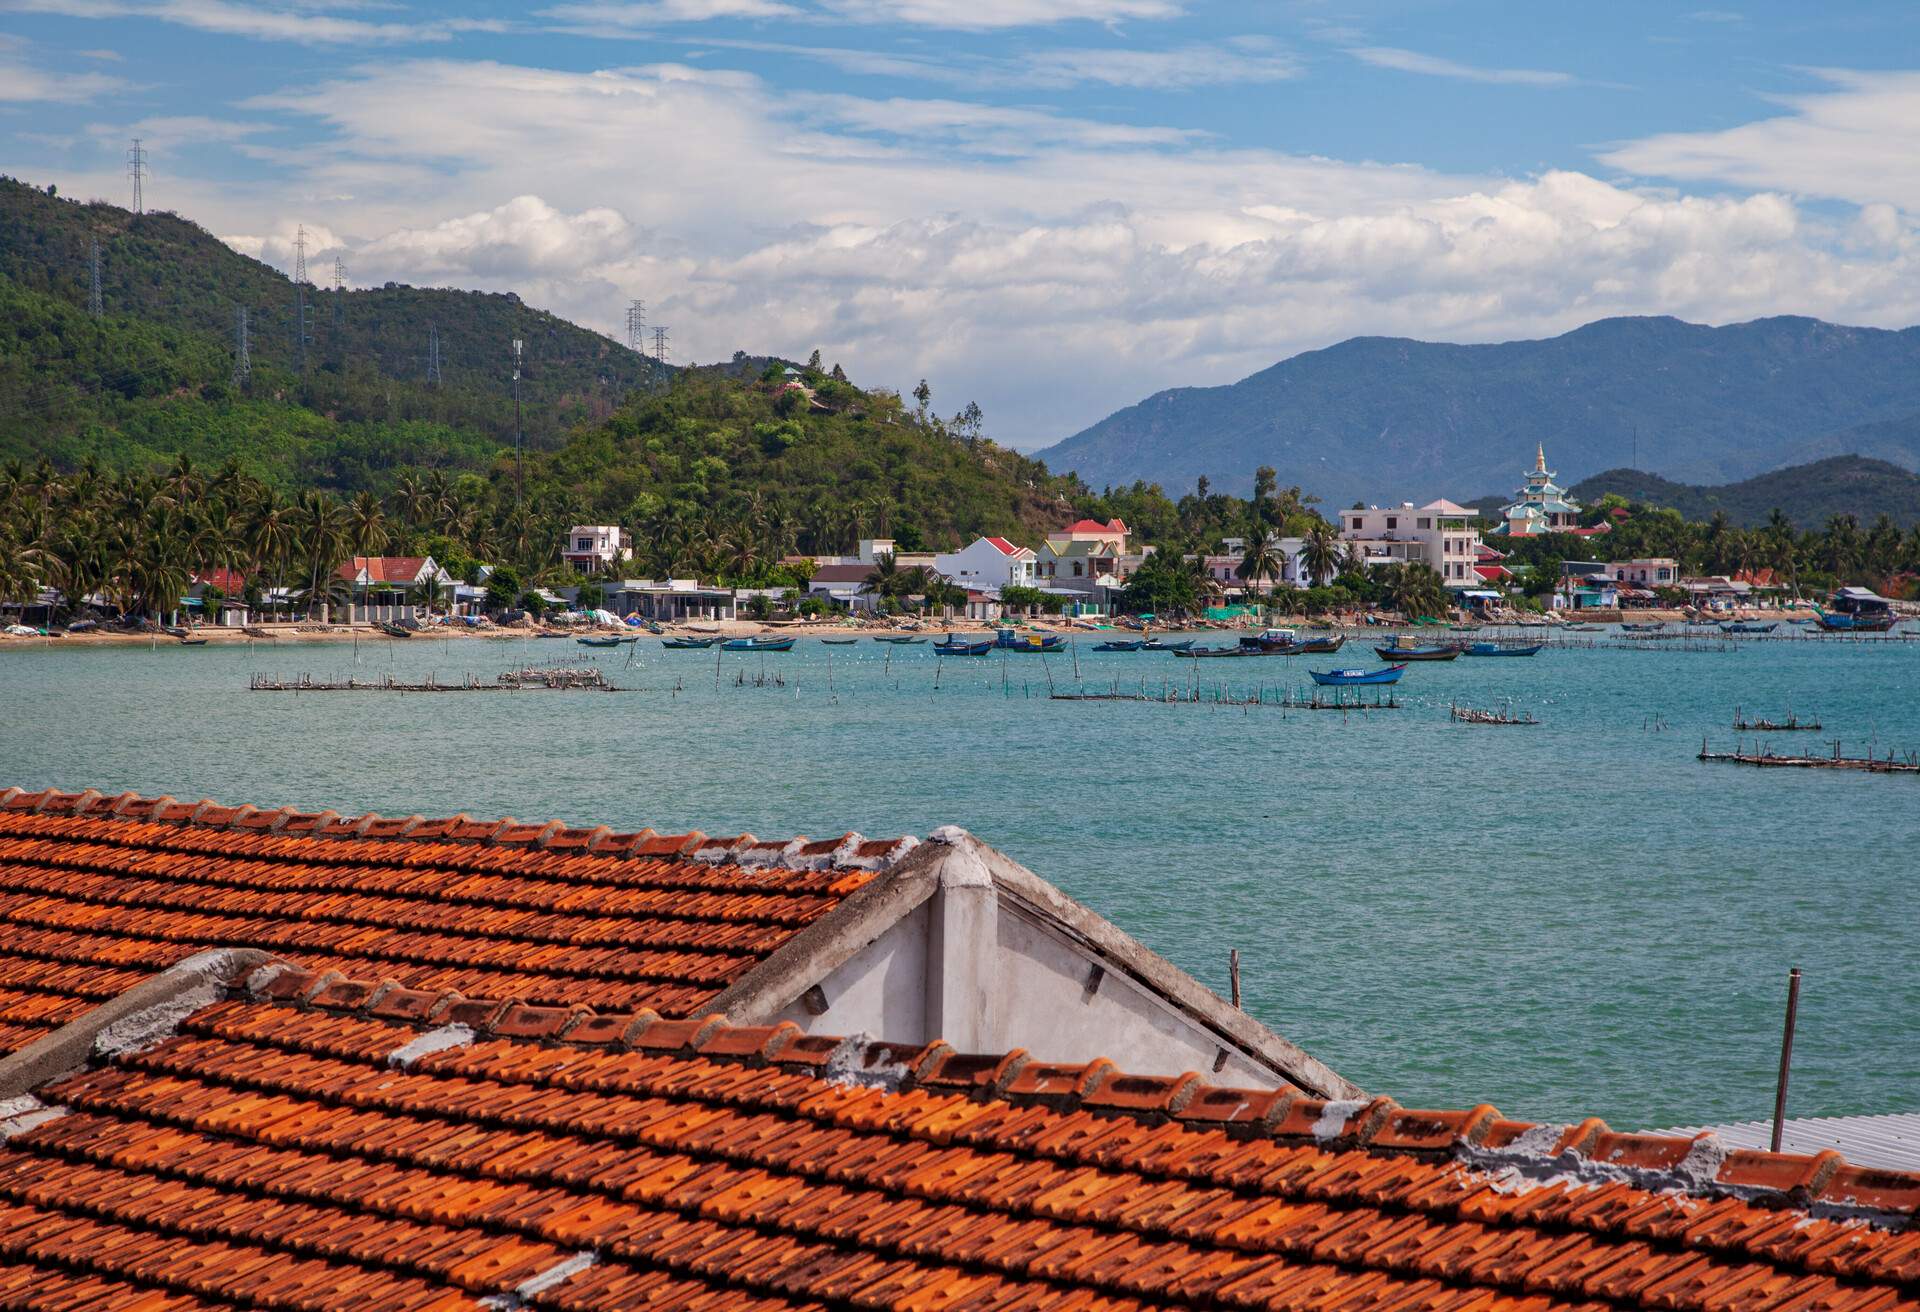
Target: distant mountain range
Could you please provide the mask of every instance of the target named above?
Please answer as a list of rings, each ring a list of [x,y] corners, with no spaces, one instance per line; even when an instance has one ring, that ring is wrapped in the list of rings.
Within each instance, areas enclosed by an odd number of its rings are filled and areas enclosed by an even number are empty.
[[[1514,487],[1541,441],[1564,483],[1604,470],[1637,467],[1685,483],[1723,484],[1826,456],[1854,454],[1910,468],[1920,467],[1920,327],[1896,331],[1838,326],[1808,318],[1780,316],[1716,329],[1662,317],[1605,319],[1552,339],[1475,346],[1363,337],[1295,356],[1229,386],[1164,390],[1037,454],[1056,470],[1075,470],[1093,487],[1155,481],[1177,496],[1203,475],[1224,490],[1245,491],[1261,464],[1333,505],[1425,500],[1460,487]]]

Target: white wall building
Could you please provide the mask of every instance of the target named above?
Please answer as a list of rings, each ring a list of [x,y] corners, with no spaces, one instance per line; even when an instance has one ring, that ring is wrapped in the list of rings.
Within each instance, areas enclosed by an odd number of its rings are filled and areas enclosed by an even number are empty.
[[[1434,569],[1449,588],[1462,589],[1482,586],[1482,578],[1474,571],[1479,558],[1480,536],[1471,524],[1474,511],[1441,498],[1416,508],[1410,501],[1397,507],[1372,507],[1339,511],[1340,537],[1358,548],[1368,567],[1391,563],[1423,563]]]
[[[570,528],[560,553],[563,561],[576,571],[590,575],[607,572],[617,564],[633,557],[631,541],[623,528],[610,525],[577,525]]]
[[[933,569],[947,580],[970,590],[996,590],[1010,586],[1030,587],[1035,585],[1036,552],[999,537],[981,537],[957,552],[936,554]]]

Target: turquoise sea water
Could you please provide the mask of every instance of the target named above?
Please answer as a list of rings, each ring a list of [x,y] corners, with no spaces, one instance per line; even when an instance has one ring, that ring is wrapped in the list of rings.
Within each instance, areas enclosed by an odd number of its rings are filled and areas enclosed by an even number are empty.
[[[1805,970],[1790,1111],[1818,1116],[1920,1109],[1920,778],[1700,764],[1701,736],[1726,747],[1736,703],[1755,716],[1819,715],[1826,732],[1776,736],[1780,749],[1920,750],[1920,642],[1757,641],[1723,652],[1550,649],[1536,658],[1414,665],[1398,689],[1403,710],[1358,714],[1046,700],[1046,685],[1073,685],[1073,658],[1029,655],[938,662],[928,648],[832,647],[805,638],[790,656],[663,650],[656,642],[591,656],[567,641],[412,641],[339,645],[10,650],[0,656],[0,780],[398,814],[472,814],[771,836],[917,833],[951,822],[973,830],[1224,993],[1228,948],[1241,948],[1247,1008],[1356,1082],[1413,1106],[1496,1105],[1510,1115],[1541,1119],[1601,1115],[1622,1129],[1769,1116],[1788,966]],[[594,659],[633,694],[249,694],[248,674],[487,678],[517,663]],[[1083,640],[1076,659],[1087,686],[1198,679],[1242,690],[1307,683],[1304,669],[1376,664],[1359,642],[1336,656],[1194,663],[1156,654],[1095,655]],[[1534,712],[1538,728],[1473,728],[1448,721],[1449,701]]]

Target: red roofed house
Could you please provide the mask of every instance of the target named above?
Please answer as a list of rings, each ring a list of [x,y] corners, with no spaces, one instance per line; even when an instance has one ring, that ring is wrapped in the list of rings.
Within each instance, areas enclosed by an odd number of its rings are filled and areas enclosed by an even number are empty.
[[[246,575],[236,570],[222,566],[200,569],[191,575],[185,603],[204,621],[228,627],[243,626],[250,622],[250,611],[245,599]]]
[[[1096,600],[1101,589],[1121,586],[1127,570],[1129,528],[1118,517],[1107,523],[1085,518],[1049,534],[1036,556],[1035,573],[1039,585],[1050,590],[1073,592]]]
[[[440,588],[452,585],[454,579],[430,557],[353,556],[338,568],[336,575],[350,590],[349,622],[395,621],[415,617],[418,606],[432,600]]]
[[[1034,586],[1036,552],[1000,537],[981,537],[959,551],[936,554],[933,569],[949,581],[971,590],[997,592],[1001,588],[1011,586]]]

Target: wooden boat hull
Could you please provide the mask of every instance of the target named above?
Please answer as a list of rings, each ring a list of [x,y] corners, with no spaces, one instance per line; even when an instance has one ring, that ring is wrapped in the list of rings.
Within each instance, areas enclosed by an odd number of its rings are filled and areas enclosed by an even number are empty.
[[[1154,639],[1149,639],[1144,643],[1143,650],[1156,651],[1165,651],[1177,653],[1190,650],[1194,644],[1194,639],[1177,640],[1170,642]]]
[[[791,651],[795,643],[795,637],[773,639],[742,638],[729,640],[722,644],[722,649],[728,651],[765,652],[784,652]]]
[[[1132,641],[1111,641],[1098,644],[1091,650],[1098,652],[1131,653],[1144,650],[1146,645],[1143,639]]]
[[[1334,687],[1383,685],[1396,683],[1404,673],[1407,666],[1403,663],[1380,669],[1367,670],[1359,669],[1308,672],[1317,685]]]
[[[1390,647],[1375,647],[1375,652],[1380,659],[1391,662],[1430,661],[1452,661],[1461,654],[1458,648],[1436,648],[1430,647],[1403,649]]]
[[[1530,657],[1536,655],[1543,649],[1545,644],[1534,644],[1522,646],[1502,646],[1490,643],[1476,643],[1467,649],[1464,654],[1473,657]]]
[[[983,656],[988,654],[994,649],[991,639],[967,642],[937,643],[932,646],[935,653],[942,656]]]
[[[1235,646],[1231,648],[1202,648],[1198,647],[1172,648],[1173,654],[1177,657],[1199,659],[1224,658],[1237,658],[1255,655],[1253,651]]]
[[[668,638],[662,643],[664,649],[709,649],[719,640],[715,638]]]

